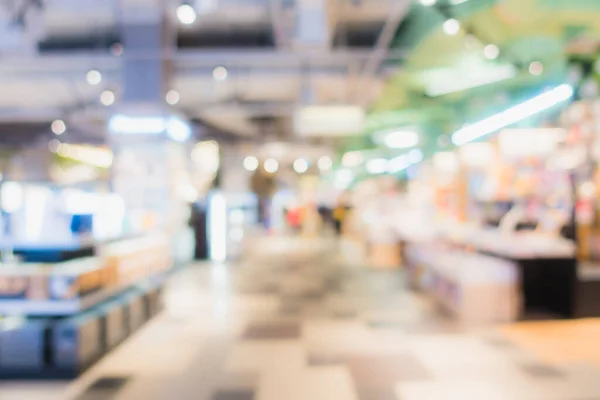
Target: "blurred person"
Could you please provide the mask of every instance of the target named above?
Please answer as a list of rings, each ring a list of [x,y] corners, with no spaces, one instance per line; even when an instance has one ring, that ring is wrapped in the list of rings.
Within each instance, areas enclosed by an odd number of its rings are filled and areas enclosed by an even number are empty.
[[[287,220],[288,224],[294,233],[298,233],[302,225],[303,218],[303,210],[299,207],[293,207],[288,209],[287,216]]]
[[[338,199],[337,203],[333,211],[333,220],[335,232],[337,236],[341,236],[342,232],[343,223],[346,215],[346,207],[342,199]]]
[[[194,260],[204,260],[208,259],[207,227],[207,216],[205,207],[199,203],[193,203],[190,205],[191,211],[189,225],[194,230],[195,242]]]

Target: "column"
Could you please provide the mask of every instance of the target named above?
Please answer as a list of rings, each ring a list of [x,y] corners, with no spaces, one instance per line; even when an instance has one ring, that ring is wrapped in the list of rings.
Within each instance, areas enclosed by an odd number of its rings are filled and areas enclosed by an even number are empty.
[[[175,44],[174,30],[170,27],[163,11],[163,2],[159,0],[141,2],[134,0],[125,0],[121,3],[121,32],[124,49],[122,70],[123,90],[121,100],[109,122],[110,141],[115,155],[112,178],[113,190],[124,198],[128,219],[126,231],[140,231],[160,228],[174,236],[185,227],[190,212],[186,202],[194,200],[188,193],[193,193],[189,170],[190,150],[184,143],[192,130],[185,119],[174,114],[165,103],[165,93],[169,90],[170,66],[169,56]]]

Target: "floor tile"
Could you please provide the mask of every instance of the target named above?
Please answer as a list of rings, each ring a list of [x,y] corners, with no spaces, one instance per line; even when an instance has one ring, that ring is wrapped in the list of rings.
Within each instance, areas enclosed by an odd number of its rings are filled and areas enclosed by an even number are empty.
[[[258,239],[244,258],[233,264],[199,264],[180,271],[170,280],[164,295],[165,311],[147,324],[126,342],[95,365],[78,381],[62,384],[0,383],[0,400],[249,400],[600,400],[600,368],[579,361],[600,359],[600,348],[597,344],[598,323],[592,320],[519,326],[506,330],[465,326],[438,308],[425,296],[408,290],[401,271],[373,271],[339,253],[334,242],[272,237]],[[556,363],[552,358],[561,356],[564,362]]]
[[[529,376],[533,378],[564,378],[565,374],[558,369],[552,366],[541,364],[527,364],[521,366],[522,370]]]
[[[404,355],[402,356],[353,356],[346,359],[346,363],[355,383],[359,388],[382,389],[392,389],[395,384],[399,382],[422,381],[429,381],[433,379],[433,375],[427,370],[420,361],[410,355]]]
[[[212,396],[212,400],[254,400],[254,391],[249,391],[237,390],[235,391],[219,391]]]
[[[302,333],[299,325],[290,323],[282,324],[271,323],[267,324],[253,324],[246,328],[241,339],[248,340],[271,340],[294,339],[298,339]]]
[[[495,386],[491,384],[475,382],[474,383],[464,382],[434,382],[430,383],[410,383],[397,385],[396,392],[399,399],[406,400],[508,400],[500,394]],[[510,399],[513,400],[521,400],[519,399]]]
[[[309,354],[307,358],[307,365],[311,367],[325,366],[340,365],[344,364],[344,358],[338,355],[328,354]]]
[[[99,400],[104,399],[109,400],[115,398],[120,390],[122,390],[130,381],[130,377],[124,376],[105,376],[99,378],[92,383],[82,394],[77,397],[77,400]]]

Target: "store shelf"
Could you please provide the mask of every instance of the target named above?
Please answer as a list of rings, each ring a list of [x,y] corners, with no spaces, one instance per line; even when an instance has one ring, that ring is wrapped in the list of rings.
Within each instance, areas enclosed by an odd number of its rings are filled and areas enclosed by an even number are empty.
[[[45,316],[61,317],[73,315],[87,310],[111,298],[133,289],[139,289],[146,291],[159,286],[166,278],[170,272],[168,271],[142,280],[134,284],[125,284],[95,292],[78,299],[62,300],[46,300],[40,301],[25,299],[2,299],[0,302],[0,315],[13,316],[36,316],[40,317]]]

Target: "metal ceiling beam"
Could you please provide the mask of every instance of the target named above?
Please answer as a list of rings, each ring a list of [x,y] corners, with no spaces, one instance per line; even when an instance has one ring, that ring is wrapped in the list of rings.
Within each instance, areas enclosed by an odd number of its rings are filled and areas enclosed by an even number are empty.
[[[167,58],[172,58],[176,69],[185,69],[193,67],[202,67],[213,68],[219,65],[224,65],[228,67],[248,67],[274,69],[278,67],[317,66],[343,66],[351,63],[370,61],[375,68],[384,60],[400,60],[405,58],[405,53],[400,51],[386,51],[375,59],[374,52],[369,50],[337,50],[306,54],[301,54],[291,51],[261,50],[180,50],[174,53],[170,52],[159,54],[155,52],[141,52],[129,54],[129,57],[152,58],[162,57]],[[14,57],[0,59],[0,75],[4,78],[11,75],[26,75],[30,73],[46,74],[50,77],[62,73],[70,75],[94,68],[104,73],[118,73],[122,65],[122,58],[113,56],[107,53],[85,52],[66,52],[66,53],[22,58]]]
[[[368,96],[364,96],[367,90],[364,83],[368,78],[376,75],[384,61],[389,59],[389,55],[391,54],[390,47],[394,38],[399,25],[407,13],[411,3],[411,0],[396,0],[393,4],[388,18],[380,34],[375,47],[368,58],[359,77],[357,88],[355,96],[358,100],[363,103],[368,100]]]

